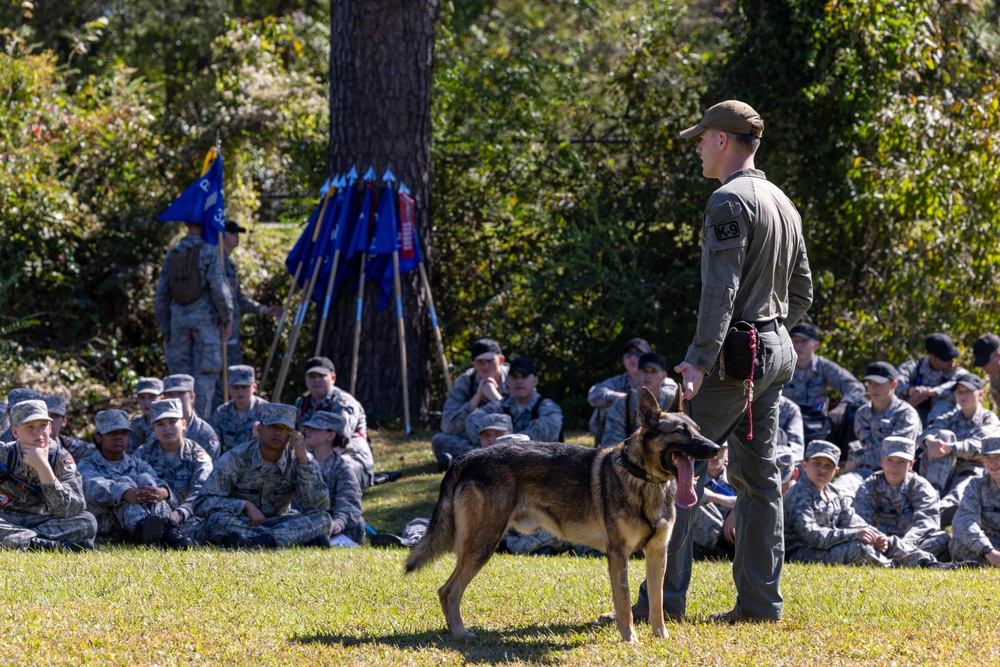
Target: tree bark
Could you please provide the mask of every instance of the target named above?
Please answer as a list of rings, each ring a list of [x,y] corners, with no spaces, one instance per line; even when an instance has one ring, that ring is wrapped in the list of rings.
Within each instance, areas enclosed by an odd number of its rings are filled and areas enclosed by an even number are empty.
[[[415,225],[426,263],[430,259],[431,125],[430,102],[435,30],[439,9],[439,0],[331,0],[330,97],[330,173],[346,173],[354,164],[362,175],[372,165],[380,179],[387,168],[410,189],[415,203]],[[377,314],[378,289],[374,282],[366,284],[355,396],[374,418],[403,417],[403,396],[396,310],[391,306]],[[420,287],[418,270],[401,276],[411,423],[427,421],[432,379],[442,376],[439,368],[432,374],[435,344],[429,321],[428,305]],[[337,366],[337,386],[349,390],[357,298],[348,285],[339,290],[331,306],[330,318],[322,349]]]

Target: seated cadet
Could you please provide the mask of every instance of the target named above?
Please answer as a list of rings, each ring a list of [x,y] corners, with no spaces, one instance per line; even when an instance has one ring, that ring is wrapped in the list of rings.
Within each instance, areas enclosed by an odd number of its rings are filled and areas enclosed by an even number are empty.
[[[257,387],[254,368],[247,365],[228,366],[227,373],[230,401],[217,407],[212,416],[210,424],[220,439],[221,452],[225,453],[235,446],[252,438],[253,425],[259,420],[260,407],[268,402],[256,395]]]
[[[600,447],[613,447],[630,437],[638,427],[636,416],[638,410],[639,390],[630,388],[623,399],[616,402],[608,409],[602,433]],[[666,409],[673,403],[678,386],[675,382],[665,383],[667,372],[665,359],[657,353],[647,352],[637,360],[637,376],[640,387],[644,386],[656,395],[658,392],[660,408]]]
[[[782,393],[800,407],[805,426],[805,443],[817,437],[830,436],[849,424],[845,420],[849,407],[860,405],[863,401],[864,387],[851,372],[825,357],[815,354],[820,345],[819,334],[813,325],[801,322],[793,327],[789,332],[797,357],[795,370],[792,380],[783,387]],[[830,388],[842,395],[837,405],[830,411],[827,392]],[[833,431],[827,431],[824,416],[828,418],[833,427]]]
[[[948,336],[942,333],[933,333],[925,339],[926,355],[918,360],[911,359],[898,367],[899,383],[896,390],[897,394],[916,408],[925,427],[939,415],[950,410],[954,407],[953,391],[955,378],[966,371],[955,363],[955,359],[959,356],[959,352]]]
[[[432,451],[438,463],[439,471],[445,471],[453,459],[473,449],[478,440],[469,437],[467,417],[481,405],[503,399],[509,367],[505,364],[500,345],[492,339],[483,338],[475,342],[471,348],[472,367],[458,377],[450,390],[443,409],[441,421],[441,432],[431,437]]]
[[[880,469],[866,479],[858,490],[854,500],[854,508],[858,516],[887,536],[888,544],[885,554],[901,565],[920,567],[949,567],[949,564],[939,563],[939,559],[948,559],[948,534],[940,528],[939,495],[927,481],[912,471],[915,458],[916,444],[914,440],[905,437],[889,436],[882,441]]]
[[[333,362],[325,357],[312,357],[305,364],[305,381],[308,392],[297,399],[295,405],[297,412],[296,425],[301,425],[317,411],[335,412],[343,415],[352,435],[342,454],[347,464],[352,468],[363,490],[371,485],[374,479],[374,461],[367,429],[366,414],[361,404],[349,393],[335,386],[336,374]]]
[[[982,406],[984,392],[982,378],[967,372],[956,376],[953,391],[957,407],[937,417],[919,437],[918,442],[923,445],[924,451],[920,459],[919,472],[931,483],[941,496],[941,526],[950,526],[965,488],[974,477],[982,474],[981,455],[981,443],[983,438],[1000,428],[1000,421],[996,414]]]
[[[152,403],[151,410],[153,429],[153,439],[134,453],[135,458],[146,462],[167,485],[170,490],[171,519],[177,524],[182,535],[195,543],[204,543],[203,522],[194,513],[194,502],[198,493],[213,470],[213,463],[210,457],[200,445],[185,437],[185,423],[181,402],[177,399],[166,399]]]
[[[206,537],[209,542],[232,548],[268,548],[278,546],[329,546],[333,520],[329,513],[330,497],[318,463],[306,449],[302,435],[294,430],[297,408],[290,405],[270,403],[262,407],[259,429],[260,437],[240,444],[222,456],[198,495],[195,508],[197,514],[205,518]],[[290,508],[294,499],[300,509],[297,513]]]
[[[310,448],[317,463],[329,492],[330,504],[329,512],[333,520],[332,536],[343,535],[359,545],[365,540],[365,526],[361,505],[362,491],[353,470],[345,462],[342,455],[345,446],[351,435],[344,414],[317,411],[303,424],[305,445]]]
[[[982,368],[990,382],[990,392],[992,400],[992,409],[996,411],[1000,410],[1000,337],[992,333],[988,333],[979,337],[973,344],[974,366]]]
[[[7,396],[7,409],[9,413],[16,404],[27,400],[42,400],[42,395],[33,389],[22,387],[11,389]],[[13,421],[11,420],[4,432],[0,436],[0,442],[9,442],[13,440],[12,429]]]
[[[507,381],[507,385],[510,395],[500,400],[491,401],[473,411],[466,420],[468,436],[471,440],[478,437],[481,422],[485,415],[502,413],[510,415],[515,433],[527,435],[533,441],[554,442],[563,440],[561,408],[551,400],[543,397],[537,392],[538,376],[534,363],[528,357],[518,357],[511,362]]]
[[[1000,568],[1000,436],[993,435],[982,439],[982,449],[985,474],[973,479],[967,487],[955,516],[950,550],[954,561],[974,561]]]
[[[793,401],[782,395],[779,399],[778,412],[778,442],[777,447],[779,456],[782,452],[788,452],[791,456],[793,462],[797,464],[803,460],[805,448],[803,420],[800,409]]]
[[[894,393],[898,382],[898,372],[889,362],[880,361],[869,365],[864,376],[870,399],[856,411],[854,427],[857,440],[850,443],[847,461],[840,477],[832,483],[846,496],[853,497],[857,489],[866,478],[881,468],[882,444],[886,437],[895,436],[916,440],[921,430],[920,420],[915,408]]]
[[[93,515],[86,511],[81,477],[71,454],[49,438],[50,424],[47,407],[42,400],[30,399],[15,404],[9,414],[14,441],[0,443],[0,547],[21,550],[67,550],[76,551],[93,549],[97,524]]]
[[[217,433],[207,421],[196,414],[194,408],[196,396],[194,391],[195,381],[192,376],[184,374],[174,374],[163,379],[163,388],[162,399],[178,399],[181,403],[186,424],[185,437],[197,443],[215,460],[221,455],[221,446]]]
[[[97,519],[99,539],[115,542],[127,536],[144,545],[158,545],[181,549],[189,547],[192,543],[181,534],[171,515],[172,492],[167,484],[147,462],[126,453],[130,428],[128,416],[123,410],[112,409],[98,412],[95,417],[95,437],[99,453],[85,459],[79,466],[88,507]]]
[[[604,426],[608,411],[613,404],[627,395],[629,391],[637,392],[640,385],[638,361],[641,356],[652,351],[648,341],[637,337],[631,339],[626,343],[623,355],[623,362],[626,372],[612,377],[592,386],[588,392],[588,403],[595,408],[589,423],[590,432],[595,438],[595,445],[599,446],[605,441],[603,436]],[[672,379],[665,377],[662,390],[676,391],[677,385]],[[652,389],[655,396],[657,389]]]
[[[708,462],[707,469],[708,479],[696,510],[692,524],[692,535],[695,557],[699,559],[732,559],[735,551],[734,539],[724,533],[725,520],[735,506],[737,492],[735,487],[729,482],[727,474],[728,454],[728,446],[723,444],[715,458]]]
[[[129,448],[127,453],[132,454],[148,441],[152,436],[151,403],[160,399],[163,389],[163,382],[160,378],[150,377],[141,377],[137,383],[135,392],[137,402],[141,412],[131,420],[132,431],[130,435]]]
[[[785,557],[789,562],[891,566],[891,561],[880,553],[887,545],[886,537],[862,520],[852,509],[851,501],[829,484],[838,470],[840,451],[836,445],[822,440],[814,440],[807,445],[804,466],[807,482],[794,484],[784,499]]]
[[[499,439],[512,434],[513,430],[513,424],[509,415],[501,413],[484,416],[480,423],[479,438],[479,447],[488,447],[496,444]]]
[[[76,463],[97,452],[96,448],[92,443],[78,440],[61,432],[67,421],[67,402],[65,398],[55,395],[48,395],[43,399],[46,404],[51,422],[51,432],[50,439],[58,442],[60,446],[70,452]]]

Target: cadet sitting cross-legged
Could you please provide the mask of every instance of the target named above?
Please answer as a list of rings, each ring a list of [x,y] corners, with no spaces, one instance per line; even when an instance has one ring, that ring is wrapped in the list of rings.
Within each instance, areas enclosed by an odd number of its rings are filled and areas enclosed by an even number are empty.
[[[98,412],[95,418],[95,438],[100,453],[87,458],[80,466],[88,506],[98,520],[98,537],[104,541],[116,542],[128,537],[143,545],[162,545],[169,548],[187,548],[192,542],[183,537],[172,517],[170,501],[176,501],[168,485],[146,461],[126,453],[130,429],[128,415],[122,410],[111,409]]]
[[[329,491],[331,516],[333,520],[332,536],[343,535],[358,544],[364,543],[365,527],[361,506],[362,492],[354,473],[343,459],[344,448],[350,437],[349,427],[343,414],[321,411],[317,411],[303,424],[305,443],[311,450],[320,468]]]
[[[135,457],[148,463],[160,478],[166,482],[172,492],[170,502],[172,509],[171,518],[179,527],[182,534],[197,544],[205,541],[202,519],[194,515],[194,500],[213,470],[213,462],[205,450],[195,442],[185,437],[185,422],[180,401],[176,399],[165,399],[152,403],[153,439],[135,453]]]
[[[222,456],[198,496],[195,513],[205,517],[207,539],[213,543],[229,547],[260,548],[299,545],[328,546],[334,520],[329,515],[330,497],[318,463],[307,450],[302,435],[295,430],[296,408],[290,405],[269,403],[262,408],[259,431],[260,437],[239,445]],[[291,510],[293,499],[301,510]]]
[[[0,547],[9,549],[68,550],[78,551],[92,548],[97,525],[94,515],[86,511],[82,480],[72,455],[50,439],[50,420],[46,403],[36,399],[15,404],[9,415],[14,440],[0,444]]]
[[[994,435],[983,439],[982,452],[985,470],[985,474],[974,478],[966,488],[953,523],[953,537],[949,548],[955,561],[972,560],[995,567],[1000,567],[1000,436]]]

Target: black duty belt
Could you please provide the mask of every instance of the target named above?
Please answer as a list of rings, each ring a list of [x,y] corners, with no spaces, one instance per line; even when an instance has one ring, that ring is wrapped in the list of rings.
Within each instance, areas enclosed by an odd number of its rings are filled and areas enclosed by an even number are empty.
[[[759,332],[777,332],[781,327],[783,323],[781,318],[777,318],[769,321],[754,323],[754,325]]]

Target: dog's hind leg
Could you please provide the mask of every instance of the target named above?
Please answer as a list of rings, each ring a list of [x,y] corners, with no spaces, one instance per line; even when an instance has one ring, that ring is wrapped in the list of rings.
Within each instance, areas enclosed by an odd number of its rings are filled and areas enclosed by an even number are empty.
[[[608,564],[617,626],[621,634],[623,641],[632,643],[638,641],[634,630],[627,567],[628,557],[620,552],[609,548],[608,557]]]

